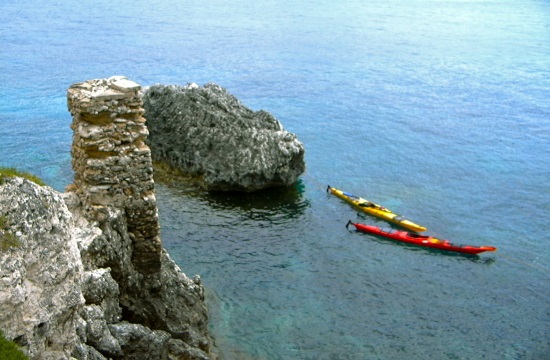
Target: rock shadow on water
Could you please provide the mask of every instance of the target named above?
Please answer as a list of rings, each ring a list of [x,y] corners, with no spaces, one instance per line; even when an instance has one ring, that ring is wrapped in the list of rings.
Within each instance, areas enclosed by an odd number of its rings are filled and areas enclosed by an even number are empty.
[[[172,195],[177,194],[183,197],[190,197],[206,205],[214,212],[223,211],[239,214],[245,214],[249,220],[269,220],[274,218],[286,220],[300,218],[311,205],[309,200],[305,196],[305,182],[300,178],[292,185],[284,187],[277,187],[264,189],[253,192],[227,191],[207,191],[196,178],[183,173],[178,170],[160,163],[155,163],[155,181],[168,187]]]
[[[310,202],[303,197],[305,187],[302,181],[298,180],[297,184],[287,187],[271,188],[249,193],[237,192],[222,192],[212,191],[204,194],[205,199],[207,199],[214,208],[222,210],[227,209],[238,209],[243,211],[260,210],[267,212],[267,213],[274,212],[286,211],[290,217],[296,217],[303,213],[304,210],[310,206]]]

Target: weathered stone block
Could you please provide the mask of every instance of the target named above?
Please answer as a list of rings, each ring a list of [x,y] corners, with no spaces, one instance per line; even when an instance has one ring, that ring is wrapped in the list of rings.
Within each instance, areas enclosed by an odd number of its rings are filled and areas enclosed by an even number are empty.
[[[255,112],[241,104],[240,101],[216,84],[208,84],[203,87],[193,84],[185,86],[173,86],[155,85],[145,91],[144,102],[150,135],[147,141],[151,147],[153,158],[178,169],[184,173],[197,177],[206,189],[220,191],[253,191],[269,187],[291,186],[305,170],[304,147],[294,134],[284,130],[280,122],[270,114],[264,111]]]

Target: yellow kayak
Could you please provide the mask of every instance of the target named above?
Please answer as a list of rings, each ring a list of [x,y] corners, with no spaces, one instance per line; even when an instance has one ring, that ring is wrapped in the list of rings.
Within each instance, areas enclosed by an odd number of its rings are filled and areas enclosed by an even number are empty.
[[[327,191],[349,203],[358,209],[368,214],[396,224],[413,231],[418,232],[422,232],[427,230],[427,228],[414,223],[400,215],[394,213],[390,210],[386,208],[362,198],[356,196],[328,186]]]

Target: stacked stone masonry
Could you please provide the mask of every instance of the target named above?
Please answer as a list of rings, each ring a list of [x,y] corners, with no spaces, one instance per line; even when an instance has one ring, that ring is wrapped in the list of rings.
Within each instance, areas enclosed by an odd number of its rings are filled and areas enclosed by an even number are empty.
[[[127,219],[129,233],[134,243],[132,262],[141,273],[153,273],[160,270],[161,241],[159,235],[160,230],[154,188],[152,161],[150,149],[145,143],[148,133],[145,122],[140,85],[120,75],[106,79],[91,80],[81,83],[73,84],[68,90],[68,107],[73,117],[72,128],[74,132],[72,150],[72,163],[75,174],[74,190],[80,198],[88,216],[99,221],[104,217],[108,206],[113,206],[124,211]]]

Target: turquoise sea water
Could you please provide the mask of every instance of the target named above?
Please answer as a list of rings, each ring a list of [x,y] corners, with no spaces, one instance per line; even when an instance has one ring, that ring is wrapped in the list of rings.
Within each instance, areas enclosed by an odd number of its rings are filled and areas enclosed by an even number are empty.
[[[225,359],[545,359],[550,357],[550,102],[550,2],[541,0],[509,1],[459,0],[316,1],[303,4],[291,1],[84,1],[0,1],[0,164],[34,172],[59,191],[72,181],[70,147],[72,136],[64,93],[71,83],[122,74],[143,85],[217,82],[249,107],[270,111],[306,145],[307,171],[295,188],[246,195],[205,193],[184,184],[157,184],[157,193],[164,244],[187,275],[201,274],[207,288],[213,333]],[[324,191],[327,184],[373,200],[430,228],[428,233],[461,243],[498,246],[498,252],[471,258],[406,246],[344,229],[348,220],[384,225],[382,221],[360,214]]]

